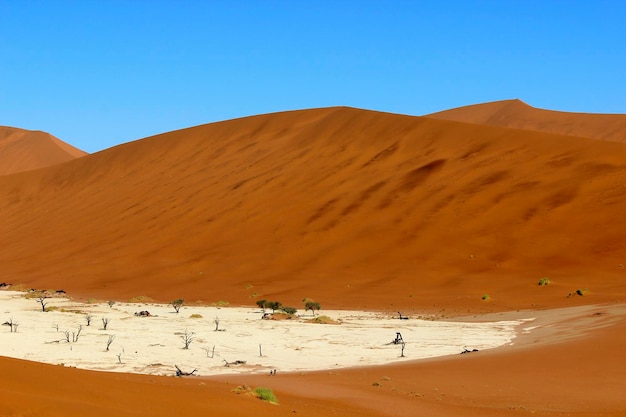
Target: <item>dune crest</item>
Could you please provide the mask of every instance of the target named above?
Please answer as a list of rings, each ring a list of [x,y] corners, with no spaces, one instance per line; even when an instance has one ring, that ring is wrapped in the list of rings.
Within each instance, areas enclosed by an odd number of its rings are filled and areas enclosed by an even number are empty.
[[[564,112],[535,108],[518,99],[513,99],[460,107],[427,115],[426,117],[454,121],[537,131],[549,133],[584,137],[617,142],[626,142],[626,114],[604,114]]]
[[[28,171],[50,166],[65,162],[86,155],[86,153],[45,132],[27,130],[10,127],[0,126],[0,175],[5,175]]]

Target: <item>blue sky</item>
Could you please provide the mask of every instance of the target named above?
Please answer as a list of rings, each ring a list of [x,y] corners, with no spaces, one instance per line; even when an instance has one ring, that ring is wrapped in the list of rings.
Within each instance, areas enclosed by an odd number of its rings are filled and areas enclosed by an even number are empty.
[[[125,142],[176,129],[250,115],[296,109],[342,105],[404,114],[421,115],[459,106],[517,97],[536,107],[575,112],[626,113],[626,1],[514,1],[340,1],[293,0],[289,1],[94,0],[58,1],[0,0],[0,125],[47,131],[67,142],[91,153]]]

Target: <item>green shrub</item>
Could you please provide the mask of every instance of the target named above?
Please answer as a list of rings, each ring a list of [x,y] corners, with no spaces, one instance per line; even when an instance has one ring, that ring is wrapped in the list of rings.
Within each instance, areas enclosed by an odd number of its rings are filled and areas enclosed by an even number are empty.
[[[262,400],[267,401],[273,404],[278,404],[278,401],[272,390],[268,388],[261,387],[257,387],[255,390],[256,395],[257,393],[258,398]]]
[[[482,300],[485,301],[489,300],[490,298],[489,294],[485,294],[482,296]]]
[[[572,292],[569,293],[567,297],[570,298],[570,297],[578,295],[579,296],[584,296],[590,293],[589,292],[589,291],[585,289],[577,289],[576,291]]]
[[[318,312],[321,308],[321,307],[320,303],[315,302],[311,300],[309,300],[305,302],[305,313],[307,310],[311,310],[313,315],[315,315],[315,311],[317,310]]]
[[[277,301],[271,301],[267,303],[266,307],[272,309],[272,312],[276,312],[275,311],[280,309],[282,305],[282,303]]]
[[[538,283],[539,286],[546,286],[550,284],[551,284],[551,280],[549,278],[545,277],[544,277],[540,279]]]
[[[282,309],[281,310],[287,314],[292,315],[296,314],[297,310],[297,309],[293,307],[284,306],[280,308]]]

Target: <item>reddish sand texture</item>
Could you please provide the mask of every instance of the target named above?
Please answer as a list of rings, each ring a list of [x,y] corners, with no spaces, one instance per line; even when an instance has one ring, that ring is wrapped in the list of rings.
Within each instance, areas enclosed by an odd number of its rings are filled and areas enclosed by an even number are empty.
[[[46,168],[0,177],[0,280],[35,288],[64,289],[75,297],[126,300],[142,295],[158,301],[184,300],[251,305],[260,297],[299,307],[304,297],[315,299],[325,307],[384,310],[449,317],[529,309],[544,312],[553,308],[603,304],[608,312],[582,310],[570,314],[564,323],[587,323],[572,327],[572,339],[547,334],[514,348],[405,365],[300,375],[184,379],[102,374],[2,359],[1,415],[120,415],[171,415],[178,407],[192,415],[208,412],[226,415],[293,415],[426,415],[626,415],[625,393],[624,319],[626,246],[625,236],[626,146],[615,132],[588,133],[592,115],[558,115],[560,134],[543,131],[557,113],[538,110],[519,111],[520,102],[500,104],[499,117],[515,128],[492,126],[484,105],[460,109],[464,123],[427,117],[411,117],[346,108],[331,108],[263,115],[190,128],[133,142]],[[282,405],[274,406],[229,391],[241,383],[274,387]],[[553,280],[547,288],[536,285],[543,276]],[[626,120],[626,115],[613,115],[616,125]]]
[[[47,133],[39,131],[32,131],[8,127],[0,126],[0,175],[4,175],[37,169],[62,163],[85,155],[86,153],[70,145]]]

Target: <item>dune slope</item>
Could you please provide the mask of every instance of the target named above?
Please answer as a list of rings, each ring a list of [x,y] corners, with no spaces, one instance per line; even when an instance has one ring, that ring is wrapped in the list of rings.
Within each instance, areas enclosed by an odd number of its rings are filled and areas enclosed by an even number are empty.
[[[541,131],[549,133],[569,135],[620,142],[626,142],[626,115],[620,114],[606,114],[576,113],[547,110],[532,107],[520,100],[505,100],[461,107],[431,114],[425,117],[487,125]]]
[[[626,416],[624,397],[626,330],[624,323],[624,204],[626,145],[613,138],[594,136],[577,123],[567,136],[538,131],[544,120],[530,120],[524,130],[482,125],[487,119],[464,120],[475,124],[386,114],[346,108],[332,108],[257,116],[166,133],[47,168],[0,176],[0,280],[41,288],[65,288],[71,295],[119,300],[144,295],[166,302],[176,298],[249,304],[262,297],[301,307],[302,297],[315,298],[322,306],[396,310],[417,314],[429,312],[434,319],[469,313],[476,321],[536,316],[538,329],[520,336],[514,347],[399,365],[297,374],[176,378],[91,372],[0,357],[0,415],[126,416],[188,414],[252,415],[433,416]],[[278,407],[231,391],[241,384],[272,387],[281,402]],[[484,315],[478,313],[530,308],[541,311]],[[546,275],[553,283],[541,288],[536,282]],[[547,310],[559,306],[579,306],[573,309]],[[565,296],[579,288],[584,295]]]
[[[303,297],[313,298],[328,307],[395,309],[443,309],[474,312],[560,305],[582,302],[566,298],[567,293],[583,288],[592,292],[595,301],[623,299],[626,220],[623,215],[626,164],[626,144],[345,108],[330,108],[258,116],[195,127],[132,142],[53,167],[0,178],[0,247],[0,274],[7,280],[38,288],[58,288],[92,297],[126,299],[144,294],[162,302],[178,298],[251,305],[259,297],[280,299],[283,303],[299,306]],[[536,281],[548,275],[555,283],[541,292]],[[492,298],[488,303],[480,300],[485,292]],[[519,294],[532,292],[532,302]]]
[[[47,133],[39,131],[32,131],[9,127],[0,126],[0,175],[4,175],[37,169],[65,162],[85,155],[86,153],[70,145]]]

